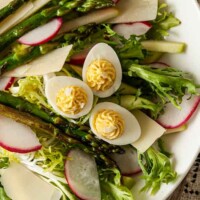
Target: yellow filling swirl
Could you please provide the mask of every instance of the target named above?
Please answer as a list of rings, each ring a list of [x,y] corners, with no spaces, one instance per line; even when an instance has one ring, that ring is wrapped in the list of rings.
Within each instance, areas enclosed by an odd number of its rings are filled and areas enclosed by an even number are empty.
[[[83,109],[87,102],[87,98],[88,98],[86,93],[83,89],[83,88],[76,86],[67,86],[67,87],[60,89],[57,94],[56,99],[56,103],[59,109],[65,113],[68,114],[75,114],[79,113]]]
[[[123,134],[124,130],[124,121],[120,114],[112,110],[107,109],[103,109],[96,114],[94,118],[93,125],[99,135],[103,136],[104,138],[112,140],[118,138]]]
[[[86,79],[87,83],[93,90],[98,91],[104,91],[110,88],[113,84],[115,80],[116,76],[116,72],[114,66],[109,61],[102,59],[100,60],[96,60],[91,63],[88,67],[86,74]]]

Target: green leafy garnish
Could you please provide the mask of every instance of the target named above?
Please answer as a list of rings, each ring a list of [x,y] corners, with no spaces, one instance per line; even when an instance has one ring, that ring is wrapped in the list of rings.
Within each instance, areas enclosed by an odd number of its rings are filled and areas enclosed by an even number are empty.
[[[47,108],[51,108],[49,104],[47,102],[46,98],[44,94],[44,89],[43,80],[41,76],[27,76],[27,77],[20,79],[17,82],[18,86],[14,86],[10,88],[10,90],[13,94],[13,95],[18,97],[22,97],[31,103]]]
[[[171,182],[174,182],[177,178],[177,174],[174,170],[172,166],[169,158],[163,154],[152,147],[151,147],[144,153],[138,153],[138,161],[143,173],[143,178],[145,181],[145,185],[142,189],[141,191],[146,191],[151,190],[151,194],[154,195],[160,188],[162,183],[166,183],[167,184]]]
[[[116,168],[112,168],[114,169],[102,169],[100,172],[100,180],[102,191],[102,199],[105,200],[133,200],[134,198],[131,192],[128,188],[121,184],[121,176],[120,171]]]
[[[11,200],[7,195],[4,190],[3,186],[2,186],[0,182],[0,199],[3,200]]]
[[[180,109],[180,104],[182,100],[182,97],[187,93],[191,94],[192,95],[199,95],[196,89],[200,86],[196,84],[195,84],[193,80],[184,77],[187,74],[177,69],[169,67],[167,67],[163,69],[153,69],[149,66],[139,65],[134,63],[125,68],[128,68],[128,76],[135,77],[135,76],[139,77],[147,82],[151,88],[160,98],[164,103],[168,101],[170,101],[173,105],[179,109]]]
[[[147,36],[146,34],[147,39],[151,39],[162,40],[165,38],[163,37],[169,36],[169,31],[170,29],[179,25],[180,25],[181,21],[175,17],[173,13],[167,11],[167,9],[168,5],[164,3],[159,5],[157,16],[156,19],[152,21],[152,27],[148,33],[147,32]]]

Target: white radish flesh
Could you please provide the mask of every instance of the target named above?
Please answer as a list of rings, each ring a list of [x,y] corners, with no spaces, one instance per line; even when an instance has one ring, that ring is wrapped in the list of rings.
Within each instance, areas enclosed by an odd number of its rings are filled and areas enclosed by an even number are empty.
[[[137,158],[137,152],[131,147],[127,146],[122,148],[126,151],[125,152],[124,154],[116,154],[118,153],[111,154],[111,158],[115,161],[119,168],[123,176],[129,176],[137,174],[141,172],[141,169],[138,163]]]
[[[192,116],[197,109],[198,109],[200,101],[200,97],[196,96],[194,96],[190,99],[189,100],[190,96],[186,95],[187,96],[184,96],[181,104],[180,105],[182,109],[180,110],[177,109],[177,108],[170,104],[167,104],[165,109],[165,113],[158,118],[157,122],[164,127],[168,129],[175,128],[177,128],[187,123],[187,122]]]
[[[65,175],[70,188],[74,193],[76,195],[80,198],[86,200],[101,200],[101,193],[98,175],[97,168],[95,161],[92,157],[82,151],[77,149],[74,149],[70,151],[68,155],[68,159],[65,164]]]
[[[30,127],[26,126],[15,121],[9,118],[3,117],[5,116],[0,115],[0,146],[11,152],[24,153],[32,152],[41,149],[41,144],[40,144],[38,139],[35,134],[31,129]]]
[[[7,90],[11,87],[15,80],[15,78],[13,77],[0,77],[0,90]]]
[[[114,26],[113,30],[119,34],[119,35],[123,36],[127,39],[129,39],[131,35],[134,35],[139,36],[145,34],[151,29],[152,25],[148,22],[136,22],[134,23],[128,23],[118,24]]]
[[[18,41],[23,44],[34,46],[46,43],[47,42],[53,38],[59,31],[62,25],[62,18],[55,18],[48,23],[37,28],[29,32],[20,38],[19,39]]]

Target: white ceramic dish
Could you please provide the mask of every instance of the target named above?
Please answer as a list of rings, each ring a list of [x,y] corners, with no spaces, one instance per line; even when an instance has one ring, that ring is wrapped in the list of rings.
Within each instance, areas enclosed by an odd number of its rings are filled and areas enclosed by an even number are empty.
[[[163,61],[170,64],[175,67],[191,72],[194,76],[198,83],[200,83],[200,55],[199,51],[200,47],[200,11],[199,6],[196,0],[165,0],[168,4],[170,8],[181,21],[182,23],[181,25],[173,30],[169,39],[175,41],[184,41],[187,45],[187,49],[184,54],[168,55],[163,58]],[[200,150],[200,111],[199,107],[197,111],[190,121],[189,125],[187,130],[181,133],[165,136],[164,140],[170,151],[174,153],[174,160],[175,170],[178,172],[179,176],[178,180],[173,184],[163,185],[159,192],[155,196],[151,196],[147,194],[135,192],[141,188],[143,184],[140,180],[133,189],[136,200],[162,200],[167,199],[174,190],[175,190],[186,175],[189,170],[194,162]]]

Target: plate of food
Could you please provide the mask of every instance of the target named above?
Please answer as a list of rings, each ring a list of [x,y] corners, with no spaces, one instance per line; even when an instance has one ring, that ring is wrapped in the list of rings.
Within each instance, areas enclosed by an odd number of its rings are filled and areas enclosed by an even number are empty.
[[[200,61],[198,53],[200,46],[199,40],[200,30],[200,14],[198,4],[195,0],[176,1],[170,0],[161,1],[153,0],[93,0],[36,0],[32,1],[16,0],[0,1],[0,198],[8,200],[75,200],[79,199],[90,200],[165,200],[176,189],[191,167],[200,150],[200,136],[198,132],[200,117],[199,107],[200,99]]]

